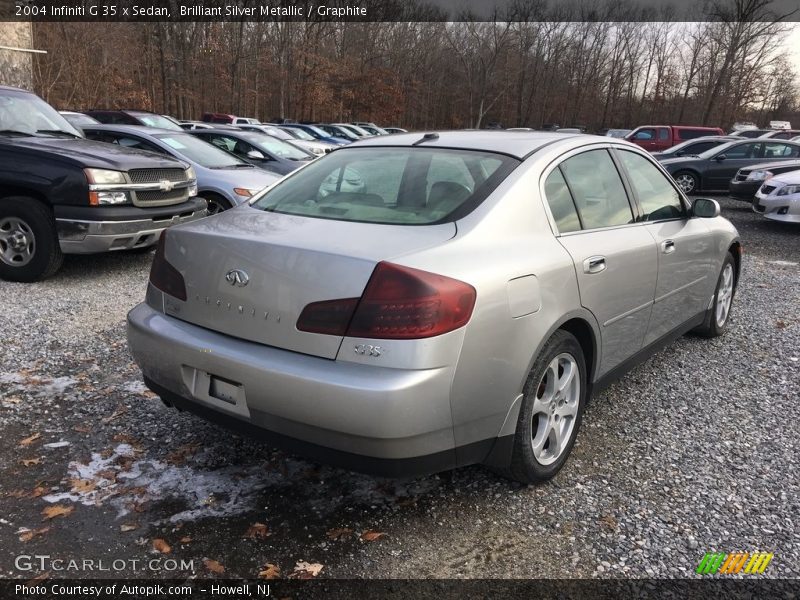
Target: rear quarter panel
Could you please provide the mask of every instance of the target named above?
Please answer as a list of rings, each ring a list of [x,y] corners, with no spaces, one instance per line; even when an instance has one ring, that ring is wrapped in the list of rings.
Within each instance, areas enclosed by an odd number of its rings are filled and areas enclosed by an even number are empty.
[[[539,170],[532,164],[525,163],[519,167],[472,213],[457,223],[459,234],[447,243],[394,262],[460,279],[476,287],[477,299],[472,317],[465,329],[452,384],[451,397],[455,445],[460,446],[513,432],[519,407],[518,399],[534,359],[550,334],[572,314],[592,318],[580,305],[576,278],[571,258],[553,236],[539,196]],[[509,283],[527,276],[534,276],[536,280],[526,280],[525,284]],[[516,297],[520,289],[539,298]]]

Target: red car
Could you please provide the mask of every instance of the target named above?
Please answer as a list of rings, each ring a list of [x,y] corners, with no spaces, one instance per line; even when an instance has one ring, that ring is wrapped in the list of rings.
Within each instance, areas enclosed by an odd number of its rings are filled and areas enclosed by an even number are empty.
[[[719,128],[692,126],[678,126],[648,125],[638,127],[625,137],[625,139],[651,152],[662,151],[682,142],[699,137],[707,136],[724,135],[723,130]]]
[[[223,124],[232,124],[236,118],[235,115],[220,113],[204,113],[201,118],[201,121],[205,122]]]

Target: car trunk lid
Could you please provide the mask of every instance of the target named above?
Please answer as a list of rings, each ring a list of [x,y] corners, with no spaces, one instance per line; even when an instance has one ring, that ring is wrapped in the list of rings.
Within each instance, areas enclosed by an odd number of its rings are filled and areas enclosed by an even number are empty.
[[[219,215],[170,229],[165,248],[166,259],[184,277],[187,298],[185,302],[165,295],[164,311],[173,317],[235,337],[293,351],[334,359],[343,336],[304,332],[296,328],[298,316],[308,304],[325,300],[360,297],[377,263],[440,244],[454,237],[456,230],[454,223],[420,226],[401,226],[329,220],[265,212],[246,205]]]

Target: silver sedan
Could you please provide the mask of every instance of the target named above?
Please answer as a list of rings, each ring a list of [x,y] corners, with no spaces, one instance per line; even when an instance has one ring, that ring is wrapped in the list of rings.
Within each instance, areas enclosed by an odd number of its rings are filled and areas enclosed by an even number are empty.
[[[157,249],[145,301],[128,313],[128,343],[149,387],[166,403],[265,438],[273,444],[350,468],[396,476],[427,473],[479,462],[525,483],[548,480],[561,469],[573,447],[587,400],[596,392],[669,341],[689,331],[716,337],[727,330],[740,269],[741,251],[737,230],[721,216],[715,200],[699,199],[690,204],[669,175],[648,153],[625,141],[574,134],[467,131],[383,136],[355,143],[309,164],[242,206],[198,222],[170,228]]]
[[[757,192],[753,205],[753,210],[772,220],[794,223],[800,223],[800,170],[779,174],[767,180]]]

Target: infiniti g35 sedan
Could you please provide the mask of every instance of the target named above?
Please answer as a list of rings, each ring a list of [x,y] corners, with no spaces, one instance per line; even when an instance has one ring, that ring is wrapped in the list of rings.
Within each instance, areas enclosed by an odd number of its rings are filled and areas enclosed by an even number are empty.
[[[546,481],[560,470],[572,450],[588,398],[663,344],[693,329],[709,337],[726,331],[740,268],[740,244],[736,229],[720,215],[716,201],[698,198],[691,206],[667,172],[648,153],[625,141],[586,135],[489,131],[466,131],[374,137],[335,151],[302,168],[238,208],[192,223],[170,228],[157,249],[145,300],[128,314],[128,343],[149,387],[168,404],[261,436],[274,444],[326,462],[390,476],[424,474],[479,462],[524,483]]]

